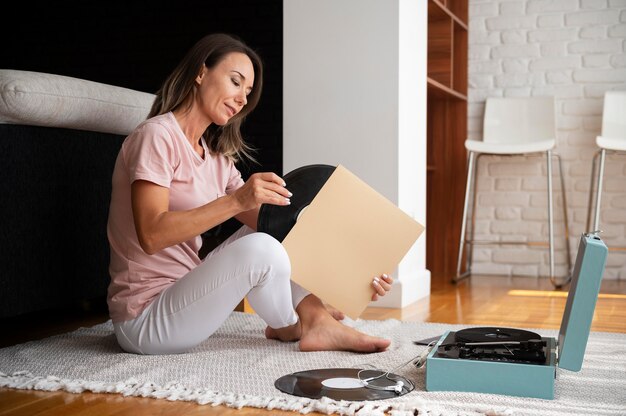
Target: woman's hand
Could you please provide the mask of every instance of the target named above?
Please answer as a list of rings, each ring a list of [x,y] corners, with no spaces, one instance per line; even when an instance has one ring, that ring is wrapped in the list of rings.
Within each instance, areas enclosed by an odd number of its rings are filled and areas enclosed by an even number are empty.
[[[372,296],[372,301],[378,300],[379,296],[383,296],[391,289],[393,281],[392,277],[386,274],[383,274],[379,277],[374,277],[372,285],[375,290],[374,294]]]
[[[264,172],[251,175],[244,185],[232,194],[240,206],[242,211],[248,211],[259,207],[263,204],[283,205],[289,205],[292,193],[285,188],[286,185],[283,179],[271,172]]]

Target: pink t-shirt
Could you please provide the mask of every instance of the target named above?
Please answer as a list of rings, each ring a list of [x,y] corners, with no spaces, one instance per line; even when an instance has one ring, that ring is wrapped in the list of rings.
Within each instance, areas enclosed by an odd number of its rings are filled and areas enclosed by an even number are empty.
[[[241,175],[231,160],[221,155],[211,154],[203,140],[205,158],[200,157],[186,138],[172,112],[145,120],[125,139],[117,158],[112,177],[112,191],[107,230],[110,247],[110,282],[107,301],[112,322],[119,322],[132,319],[139,315],[161,291],[168,287],[202,262],[198,255],[202,242],[201,236],[164,249],[152,255],[145,254],[139,243],[134,224],[131,203],[131,183],[136,180],[146,180],[169,189],[169,210],[174,211],[191,209],[205,204],[234,191],[244,184]]]

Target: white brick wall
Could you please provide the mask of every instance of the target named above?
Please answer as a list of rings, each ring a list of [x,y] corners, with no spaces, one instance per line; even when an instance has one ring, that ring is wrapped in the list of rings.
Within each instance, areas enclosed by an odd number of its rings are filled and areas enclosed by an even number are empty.
[[[469,0],[469,49],[468,134],[470,139],[480,139],[482,135],[482,118],[485,97],[553,95],[557,101],[557,153],[562,156],[573,262],[580,234],[585,231],[592,158],[596,150],[595,137],[600,134],[604,92],[608,90],[626,89],[626,0]],[[525,158],[483,157],[480,162],[475,237],[511,241],[548,241],[545,159],[533,157]],[[476,246],[474,253],[473,272],[528,276],[547,275],[549,271],[547,248],[522,246]],[[607,157],[600,221],[604,240],[609,247],[626,246],[626,155]],[[567,270],[563,240],[561,187],[558,178],[558,164],[554,162],[555,226],[557,252],[555,258],[557,275],[563,276]],[[626,251],[610,251],[605,279],[626,279]]]

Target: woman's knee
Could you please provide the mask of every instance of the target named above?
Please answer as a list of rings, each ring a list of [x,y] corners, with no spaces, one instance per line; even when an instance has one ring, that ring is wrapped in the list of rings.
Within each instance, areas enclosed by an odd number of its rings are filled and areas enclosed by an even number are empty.
[[[269,267],[275,275],[289,278],[291,273],[291,266],[288,254],[282,244],[273,237],[266,233],[256,232],[245,237],[247,241],[246,256],[250,261]]]

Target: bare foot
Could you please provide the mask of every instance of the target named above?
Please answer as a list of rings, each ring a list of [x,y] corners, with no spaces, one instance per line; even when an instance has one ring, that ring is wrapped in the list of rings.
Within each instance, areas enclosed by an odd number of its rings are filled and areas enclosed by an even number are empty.
[[[299,345],[300,351],[344,351],[367,352],[378,352],[386,350],[390,344],[390,340],[372,336],[362,333],[336,320],[326,309],[316,296],[309,295],[299,304],[297,310],[302,322],[302,334]]]
[[[327,310],[333,318],[339,321],[343,320],[345,318],[345,314],[332,306],[327,304],[325,304],[325,306]]]
[[[301,351],[344,351],[367,352],[378,352],[386,350],[390,344],[390,340],[371,336],[361,333],[350,327],[343,325],[330,316],[326,323],[318,321],[318,324],[303,330],[303,334],[300,340],[299,347]]]
[[[296,341],[300,339],[302,332],[302,328],[300,320],[295,324],[287,327],[275,329],[267,326],[265,330],[265,334],[266,338],[271,339],[276,339],[281,341],[286,342]]]

